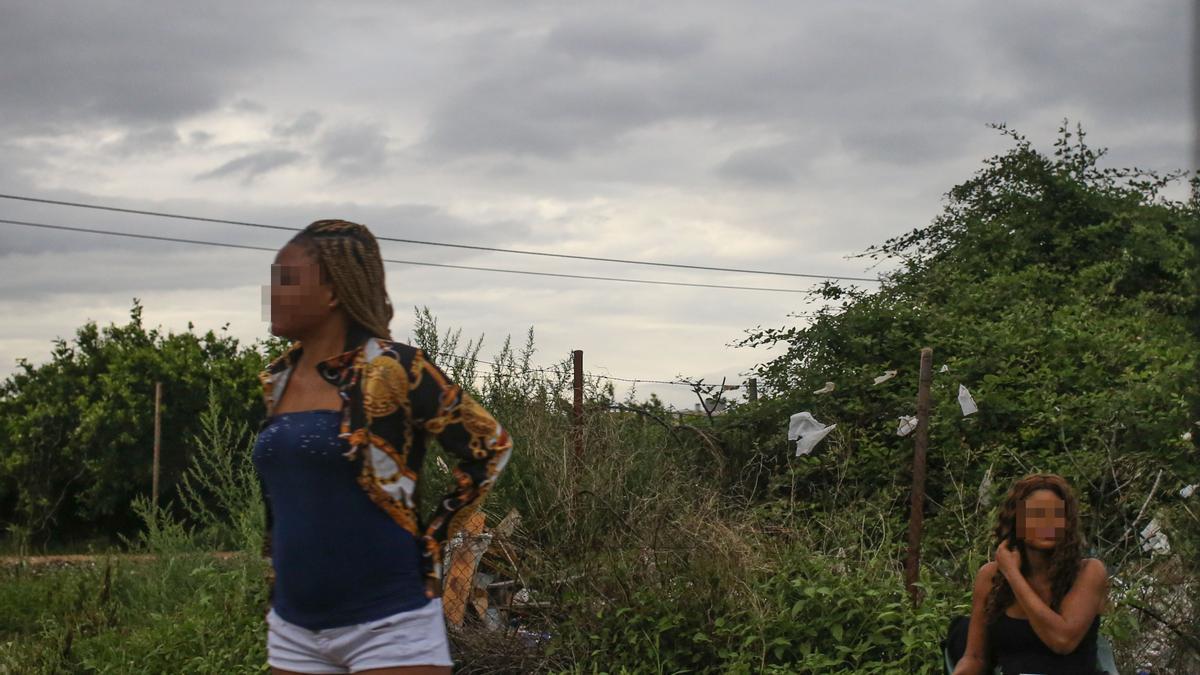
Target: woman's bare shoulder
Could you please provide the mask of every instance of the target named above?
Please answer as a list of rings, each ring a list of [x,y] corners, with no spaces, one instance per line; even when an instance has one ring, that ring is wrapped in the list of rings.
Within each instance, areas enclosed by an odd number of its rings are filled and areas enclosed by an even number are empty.
[[[977,589],[990,588],[993,579],[998,569],[996,561],[989,561],[980,567],[975,578],[975,586]]]

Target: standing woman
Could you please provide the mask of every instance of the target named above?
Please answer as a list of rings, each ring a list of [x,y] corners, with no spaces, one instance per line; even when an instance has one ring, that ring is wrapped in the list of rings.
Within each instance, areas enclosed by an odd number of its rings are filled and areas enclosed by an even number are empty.
[[[972,614],[968,622],[966,651],[954,670],[954,675],[990,674],[992,666],[999,666],[1004,674],[1043,673],[1090,675],[1105,672],[1098,667],[1097,652],[1099,617],[1107,601],[1108,573],[1101,560],[1082,558],[1083,544],[1077,497],[1066,480],[1055,474],[1033,474],[1015,482],[1006,497],[994,533],[997,546],[995,560],[982,566],[975,580]]]
[[[280,249],[271,268],[271,333],[293,341],[260,375],[267,412],[252,455],[263,489],[267,520],[264,555],[271,557],[270,604],[267,647],[268,663],[276,675],[295,673],[449,674],[452,666],[440,597],[440,545],[474,513],[509,459],[512,440],[500,424],[417,348],[391,340],[389,323],[394,313],[385,289],[383,264],[377,242],[366,226],[341,220],[317,220]],[[424,520],[415,496],[429,436],[459,460],[454,471],[455,489],[440,500],[431,518]]]

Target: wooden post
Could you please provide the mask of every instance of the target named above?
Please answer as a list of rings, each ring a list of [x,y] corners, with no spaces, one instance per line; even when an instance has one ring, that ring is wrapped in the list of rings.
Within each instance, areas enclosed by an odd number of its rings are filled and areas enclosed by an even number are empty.
[[[748,391],[748,398],[750,402],[756,402],[758,398],[757,385],[757,378],[749,378],[747,383]]]
[[[584,450],[583,445],[583,350],[576,350],[572,352],[573,358],[574,379],[573,436],[575,457],[577,462],[582,460]]]
[[[157,506],[159,498],[160,449],[161,431],[161,406],[162,386],[161,382],[155,382],[154,436],[152,477],[152,503]]]
[[[914,605],[920,604],[922,598],[917,583],[919,576],[921,539],[923,534],[923,512],[925,497],[926,457],[929,434],[929,421],[931,405],[932,348],[922,348],[921,353],[917,409],[917,426],[915,430],[912,483],[911,507],[908,534],[908,548],[905,569],[906,583]]]

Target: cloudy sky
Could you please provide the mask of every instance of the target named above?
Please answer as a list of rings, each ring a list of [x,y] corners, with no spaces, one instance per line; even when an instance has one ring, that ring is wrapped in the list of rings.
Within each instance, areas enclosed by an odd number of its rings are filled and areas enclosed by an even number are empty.
[[[941,210],[943,194],[1008,145],[987,123],[1005,121],[1047,149],[1062,118],[1082,122],[1094,143],[1109,147],[1110,164],[1164,169],[1183,168],[1189,158],[1188,61],[1190,17],[1187,2],[947,2],[571,3],[215,2],[209,3],[0,1],[0,192],[301,227],[316,219],[338,217],[365,223],[378,235],[564,253],[832,275],[875,276],[853,253],[929,221]],[[538,363],[551,363],[583,348],[588,370],[627,378],[726,377],[735,382],[771,353],[728,347],[754,325],[793,325],[811,306],[806,295],[528,277],[393,264],[387,270],[397,340],[410,338],[414,305],[428,305],[444,325],[486,335],[484,357],[506,336],[535,327]],[[125,322],[134,296],[142,298],[146,323],[182,332],[191,320],[200,332],[224,326],[246,343],[267,335],[260,302],[273,254],[0,225],[0,378],[14,371],[17,357],[44,361],[55,337],[70,338],[86,320]],[[519,269],[720,284],[808,288],[812,280],[579,262],[384,242],[384,257]],[[289,233],[0,201],[0,218],[278,247]],[[640,385],[681,407],[695,402],[686,388]]]

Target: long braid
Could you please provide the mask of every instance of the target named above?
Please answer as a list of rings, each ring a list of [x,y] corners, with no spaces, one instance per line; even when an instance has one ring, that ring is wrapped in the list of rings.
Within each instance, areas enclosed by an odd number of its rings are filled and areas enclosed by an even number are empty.
[[[394,313],[392,305],[386,291],[384,268],[377,240],[364,225],[343,220],[330,219],[315,221],[293,238],[292,242],[303,244],[318,260],[323,272],[327,274],[334,287],[337,298],[353,322],[347,338],[348,345],[355,344],[365,337],[374,336],[391,340],[389,325]]]

